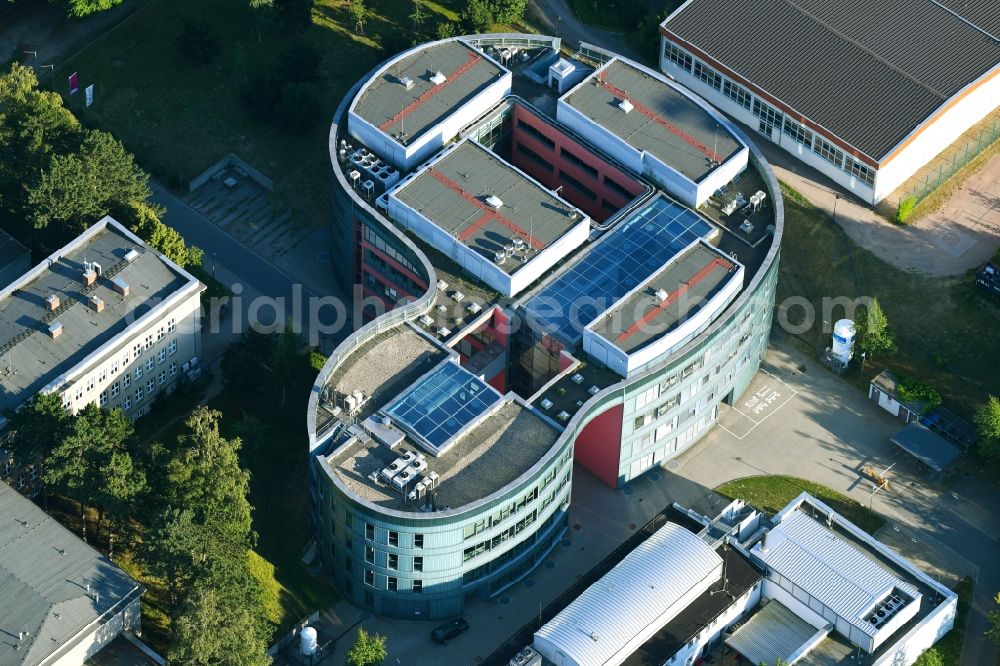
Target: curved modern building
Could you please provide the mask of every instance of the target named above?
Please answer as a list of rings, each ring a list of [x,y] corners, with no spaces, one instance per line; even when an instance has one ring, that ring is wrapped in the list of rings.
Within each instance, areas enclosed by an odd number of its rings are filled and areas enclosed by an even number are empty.
[[[700,439],[717,420],[720,403],[733,403],[751,382],[766,348],[773,310],[783,213],[780,191],[768,165],[740,131],[701,99],[652,70],[609,53],[591,51],[562,59],[558,38],[492,33],[422,44],[383,63],[352,88],[336,113],[329,137],[334,177],[334,231],[341,279],[354,290],[363,324],[335,350],[318,377],[308,408],[313,526],[322,567],[344,595],[377,614],[437,619],[460,613],[467,599],[496,596],[538,565],[566,530],[575,462],[615,488],[668,461]]]

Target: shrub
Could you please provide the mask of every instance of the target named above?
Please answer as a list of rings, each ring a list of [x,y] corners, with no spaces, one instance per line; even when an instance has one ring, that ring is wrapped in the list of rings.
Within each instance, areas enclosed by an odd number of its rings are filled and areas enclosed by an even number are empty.
[[[221,50],[221,45],[207,24],[199,21],[187,20],[177,38],[176,45],[182,60],[193,66],[201,66],[209,64],[217,58]]]
[[[895,219],[898,224],[907,224],[917,203],[914,197],[911,196],[903,199],[899,202]]]
[[[458,25],[456,22],[448,21],[444,21],[437,24],[436,31],[436,35],[437,39],[447,39],[455,36],[458,32]]]
[[[896,388],[896,393],[897,397],[904,401],[911,402],[921,402],[925,404],[925,411],[929,411],[940,405],[942,401],[938,392],[932,387],[915,378],[908,376],[903,376],[899,378]]]

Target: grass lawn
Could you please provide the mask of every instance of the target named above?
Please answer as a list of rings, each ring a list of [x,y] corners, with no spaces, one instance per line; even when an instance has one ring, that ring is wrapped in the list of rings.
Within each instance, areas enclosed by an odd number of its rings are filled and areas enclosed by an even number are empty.
[[[66,94],[64,83],[71,72],[79,72],[81,86],[95,85],[94,106],[85,110],[81,93],[66,100],[83,123],[110,131],[125,143],[145,168],[171,185],[184,184],[230,152],[239,155],[275,181],[275,192],[295,210],[297,222],[315,226],[328,222],[329,161],[327,143],[329,120],[347,89],[385,57],[380,46],[393,44],[396,51],[410,42],[412,3],[401,0],[370,0],[366,4],[372,13],[363,36],[355,35],[346,0],[316,0],[312,26],[300,36],[321,54],[320,81],[308,85],[321,101],[322,115],[310,129],[298,133],[250,119],[240,104],[240,91],[249,74],[271,68],[290,36],[276,27],[258,34],[258,23],[246,0],[150,0],[149,5],[58,67],[55,78],[59,92]],[[175,41],[187,19],[205,23],[223,47],[212,65],[192,66],[182,62]],[[458,0],[437,0],[423,4],[430,17],[424,29],[432,34],[438,22],[455,19],[463,3]]]
[[[968,417],[988,394],[1000,394],[1000,300],[975,287],[971,274],[947,278],[928,277],[898,269],[852,241],[829,216],[808,204],[796,192],[783,187],[786,214],[778,288],[778,303],[790,297],[805,297],[815,308],[817,318],[809,330],[795,338],[812,354],[831,344],[829,332],[823,332],[822,298],[877,296],[895,332],[898,349],[895,355],[868,362],[863,375],[855,368],[845,378],[863,389],[875,374],[885,367],[919,378],[939,390],[948,408]],[[802,307],[788,312],[791,323],[801,322]],[[826,320],[832,323],[843,316],[844,310],[835,308]]]
[[[869,534],[876,532],[884,523],[883,519],[860,503],[829,488],[803,479],[787,476],[754,476],[732,481],[717,487],[716,491],[732,499],[742,499],[757,508],[772,514],[782,509],[792,500],[804,491],[809,493],[826,504]]]

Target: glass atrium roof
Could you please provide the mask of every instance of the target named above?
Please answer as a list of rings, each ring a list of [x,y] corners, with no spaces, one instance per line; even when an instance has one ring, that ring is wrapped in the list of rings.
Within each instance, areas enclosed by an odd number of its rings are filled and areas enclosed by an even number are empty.
[[[503,399],[499,392],[456,363],[446,360],[419,379],[400,396],[382,410],[397,424],[418,438],[437,453],[459,434],[489,414]]]
[[[583,329],[599,315],[658,270],[697,238],[709,238],[715,228],[697,213],[667,198],[661,194],[616,227],[575,264],[525,303],[525,310],[532,325],[540,330],[553,334],[573,346],[581,340]]]

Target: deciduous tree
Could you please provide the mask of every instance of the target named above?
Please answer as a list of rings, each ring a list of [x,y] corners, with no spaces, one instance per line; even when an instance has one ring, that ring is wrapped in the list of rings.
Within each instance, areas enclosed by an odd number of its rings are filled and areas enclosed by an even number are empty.
[[[896,347],[895,339],[890,327],[888,319],[884,313],[877,298],[872,298],[862,313],[858,323],[858,327],[861,349],[873,356],[876,355],[889,354],[895,351]]]
[[[979,436],[978,451],[986,458],[993,460],[1000,460],[1000,399],[994,396],[988,396],[987,402],[979,406],[974,416],[974,421],[978,430]],[[1000,632],[996,637],[1000,640]]]
[[[346,661],[349,666],[374,666],[383,662],[387,656],[386,643],[386,637],[378,634],[370,634],[363,628],[359,628],[355,642],[346,654]]]

